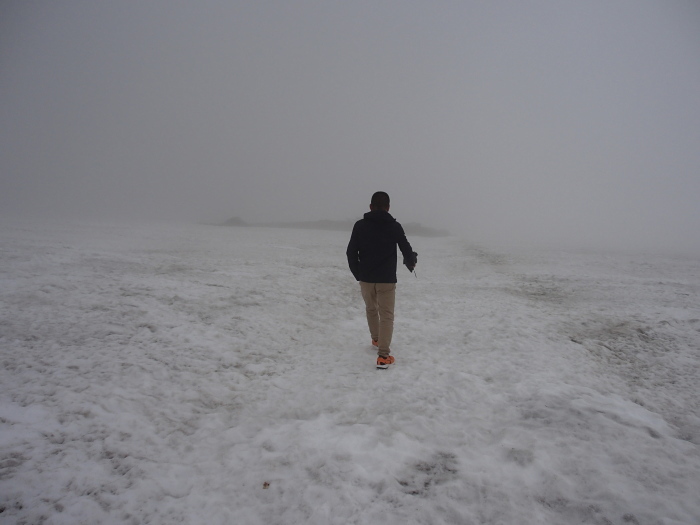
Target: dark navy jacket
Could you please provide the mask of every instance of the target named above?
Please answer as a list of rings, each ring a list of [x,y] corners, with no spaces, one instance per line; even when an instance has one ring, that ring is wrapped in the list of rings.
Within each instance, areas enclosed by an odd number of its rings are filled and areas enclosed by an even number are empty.
[[[403,228],[386,210],[374,210],[364,214],[364,218],[355,223],[346,252],[350,269],[354,276],[359,281],[374,283],[397,283],[397,245],[404,256],[404,260],[414,266],[416,258],[411,246],[406,238]]]

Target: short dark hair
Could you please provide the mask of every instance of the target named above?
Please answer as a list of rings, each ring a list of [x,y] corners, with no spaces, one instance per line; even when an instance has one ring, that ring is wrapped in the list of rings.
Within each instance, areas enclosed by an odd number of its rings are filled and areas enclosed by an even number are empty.
[[[382,191],[378,191],[373,194],[371,200],[371,205],[376,209],[384,210],[388,210],[390,206],[390,199],[387,193]]]

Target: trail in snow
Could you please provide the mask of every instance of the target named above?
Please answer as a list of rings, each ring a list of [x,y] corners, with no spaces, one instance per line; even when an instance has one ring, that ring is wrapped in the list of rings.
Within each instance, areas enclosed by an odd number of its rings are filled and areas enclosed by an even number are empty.
[[[400,272],[393,351],[398,363],[387,371],[376,371],[358,288],[347,268],[344,253],[349,233],[199,226],[80,225],[43,227],[14,225],[0,229],[0,523],[320,523],[570,523],[700,523],[700,409],[698,392],[700,332],[700,262],[692,258],[563,252],[491,251],[454,238],[410,239],[420,255],[419,278]]]

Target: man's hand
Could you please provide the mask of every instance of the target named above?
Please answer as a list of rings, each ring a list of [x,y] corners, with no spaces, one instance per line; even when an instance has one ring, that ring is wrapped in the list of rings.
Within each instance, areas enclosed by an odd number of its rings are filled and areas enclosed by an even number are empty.
[[[410,272],[413,272],[417,263],[417,253],[412,251],[412,255],[409,259],[409,257],[404,257],[403,263],[407,268]]]

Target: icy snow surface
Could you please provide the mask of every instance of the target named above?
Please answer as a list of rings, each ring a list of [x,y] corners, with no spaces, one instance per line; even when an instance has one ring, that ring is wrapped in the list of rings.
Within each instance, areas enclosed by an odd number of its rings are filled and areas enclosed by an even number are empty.
[[[445,524],[700,524],[700,262],[691,257],[491,250],[454,238],[410,238],[419,256],[418,279],[400,267],[393,352],[397,363],[387,371],[377,371],[359,290],[345,263],[346,232],[202,226],[63,225],[3,225],[0,234],[0,522],[35,524]]]

